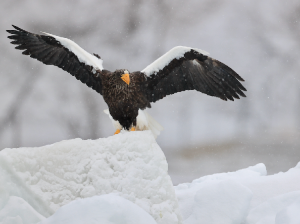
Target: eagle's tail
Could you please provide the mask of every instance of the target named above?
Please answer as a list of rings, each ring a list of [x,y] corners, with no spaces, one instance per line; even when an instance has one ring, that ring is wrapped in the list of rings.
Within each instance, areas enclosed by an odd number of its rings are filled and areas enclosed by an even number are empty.
[[[151,130],[151,131],[156,139],[157,137],[163,129],[163,127],[153,118],[145,111],[141,110],[138,111],[137,122],[136,131]],[[116,130],[117,129],[122,129],[122,128],[119,122],[114,120],[110,114],[108,109],[107,109],[103,111],[105,112],[104,113],[108,114],[110,119],[111,119],[112,123]]]

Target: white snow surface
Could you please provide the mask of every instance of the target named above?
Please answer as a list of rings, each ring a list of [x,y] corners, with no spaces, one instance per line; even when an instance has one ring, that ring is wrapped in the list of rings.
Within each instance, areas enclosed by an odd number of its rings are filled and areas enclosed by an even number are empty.
[[[15,196],[10,196],[7,202],[4,207],[0,210],[0,223],[6,224],[11,223],[17,224],[28,223],[36,223],[45,219],[45,218],[34,209],[22,198]]]
[[[300,200],[300,191],[294,191],[292,192],[286,193],[270,199],[265,202],[264,202],[251,210],[247,218],[247,222],[249,223],[266,224],[272,224],[276,223],[276,219],[278,220],[287,219],[287,215],[282,215],[283,210],[285,210],[290,207],[290,205]],[[298,210],[298,214],[295,214],[298,219],[298,223],[300,223],[300,217],[299,212],[300,210]],[[291,219],[296,218],[294,214],[290,214],[289,216]],[[281,222],[282,224],[286,222]]]
[[[198,223],[217,224],[300,224],[300,163],[286,172],[282,172],[269,176],[263,163],[233,172],[216,174],[205,176],[188,183],[184,183],[174,187],[167,172],[167,163],[164,155],[150,131],[137,131],[135,132],[123,132],[119,134],[105,139],[90,140],[72,139],[42,147],[30,148],[6,149],[0,152],[0,224],[33,224],[72,223],[76,224],[85,223],[107,223],[111,224],[128,223],[146,223],[171,224],[175,223],[194,224]]]
[[[155,220],[148,213],[138,206],[132,202],[126,199],[116,195],[112,194],[106,194],[108,195],[94,196],[89,198],[81,199],[77,199],[73,201],[68,204],[63,206],[57,210],[57,212],[46,220],[43,221],[39,224],[113,224],[111,223],[120,224],[156,224]]]
[[[299,214],[300,208],[300,198],[298,197],[297,196],[297,200],[293,200],[296,201],[287,206],[279,212],[276,215],[275,220],[275,224],[299,224],[300,222]]]
[[[249,204],[252,196],[252,192],[249,189],[234,181],[228,180],[219,181],[217,180],[208,180],[202,183],[194,185],[190,187],[177,189],[177,196],[180,203],[180,209],[184,218],[184,223],[192,224],[203,223],[220,223],[225,224],[229,223],[240,224],[244,219],[248,212]]]
[[[46,146],[33,148],[25,148],[5,149],[0,152],[0,171],[5,172],[9,171],[7,182],[9,187],[1,188],[3,195],[15,195],[23,198],[36,210],[43,216],[47,217],[62,206],[67,204],[76,199],[114,193],[136,204],[147,212],[159,223],[181,223],[181,218],[175,193],[171,180],[167,172],[168,166],[164,155],[150,131],[137,131],[135,132],[126,132],[106,138],[94,140],[83,140],[79,139],[67,140]],[[19,184],[23,191],[18,193]],[[18,181],[10,181],[9,178],[15,179]],[[39,198],[40,207],[37,202]]]
[[[138,115],[136,119],[136,130],[139,131],[150,130],[154,136],[156,139],[157,137],[163,129],[163,127],[153,118],[145,111],[140,109],[138,111]],[[108,109],[104,110],[104,113],[108,115],[115,129],[118,130],[116,129],[122,130],[122,126],[121,125],[118,121],[114,120],[110,114]]]
[[[300,162],[296,167],[291,169],[286,172],[267,176],[266,167],[262,164],[258,164],[254,166],[234,172],[216,174],[205,176],[195,180],[190,183],[179,184],[175,189],[178,199],[180,208],[183,218],[185,224],[204,223],[216,224],[220,223],[225,224],[271,224],[300,223],[300,214],[298,209],[300,205]]]
[[[103,70],[103,60],[98,58],[95,56],[91,54],[86,51],[73,41],[67,38],[60,37],[55,35],[43,32],[41,32],[49,36],[51,36],[53,37],[65,47],[72,52],[77,56],[80,62],[84,63],[93,67],[94,68],[93,72],[95,73],[95,72],[98,68],[99,70]]]
[[[152,63],[142,70],[142,72],[149,76],[152,74],[159,72],[161,70],[167,65],[174,59],[179,59],[183,57],[185,53],[191,50],[192,49],[204,55],[208,55],[209,53],[200,49],[182,46],[176,46],[157,59]]]

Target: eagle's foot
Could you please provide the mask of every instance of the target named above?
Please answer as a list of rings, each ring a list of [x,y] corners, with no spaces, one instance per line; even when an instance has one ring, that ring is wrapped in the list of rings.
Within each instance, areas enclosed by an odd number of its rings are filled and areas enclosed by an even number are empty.
[[[118,128],[114,134],[115,135],[120,133],[120,128],[119,130]]]
[[[133,127],[132,126],[131,131],[136,131],[135,127]]]

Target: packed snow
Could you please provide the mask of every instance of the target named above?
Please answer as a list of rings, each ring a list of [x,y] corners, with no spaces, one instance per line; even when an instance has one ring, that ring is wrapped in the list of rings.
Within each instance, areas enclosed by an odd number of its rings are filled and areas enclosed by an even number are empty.
[[[193,224],[202,223],[217,223],[228,224],[233,223],[240,224],[244,219],[247,214],[252,193],[248,188],[234,181],[228,180],[207,180],[200,184],[191,185],[190,187],[183,185],[175,188],[180,205],[180,209],[184,218],[185,223]]]
[[[38,198],[44,206],[46,211],[39,212],[44,216],[47,217],[62,206],[67,204],[76,199],[81,198],[87,198],[96,195],[101,195],[114,193],[136,204],[146,211],[155,219],[157,223],[181,223],[181,217],[178,208],[178,203],[172,183],[167,171],[168,165],[165,157],[150,131],[138,131],[134,132],[126,132],[106,138],[94,140],[83,140],[79,139],[67,140],[47,146],[34,148],[25,148],[5,149],[0,152],[1,166],[0,170],[9,167],[10,171],[9,175],[17,179],[20,183],[28,188],[26,192],[16,195],[25,198],[25,194],[33,198]],[[14,191],[10,194],[11,189],[9,187],[1,190],[6,190],[5,194],[14,195]],[[31,205],[33,208],[38,209],[37,203]],[[1,164],[9,164],[6,167]],[[12,187],[18,188],[17,184]],[[25,199],[29,204],[31,203]]]
[[[291,169],[286,172],[267,176],[266,167],[262,164],[258,164],[254,166],[234,172],[216,174],[202,177],[189,183],[179,184],[175,189],[184,223],[188,224],[201,223],[208,223],[215,224],[219,223],[226,224],[275,224],[275,220],[281,219],[288,220],[300,220],[300,214],[294,211],[298,205],[297,203],[300,199],[300,162],[296,167]]]
[[[3,224],[8,223],[20,224],[25,223],[37,223],[43,220],[45,220],[45,217],[40,214],[34,209],[22,198],[15,196],[10,196],[7,202],[0,212],[0,220],[1,220]]]
[[[149,115],[146,111],[139,109],[138,111],[138,115],[136,119],[136,129],[137,131],[150,130],[154,136],[156,139],[157,137],[163,129],[163,128],[154,118]],[[116,120],[114,120],[110,114],[108,109],[104,110],[104,113],[108,115],[115,129],[118,130],[116,129],[122,130],[122,127],[120,123]]]
[[[63,206],[57,210],[58,211],[46,220],[43,221],[39,224],[110,224],[114,223],[123,224],[156,224],[156,223],[152,216],[144,210],[132,202],[126,199],[116,195],[112,194],[106,194],[108,195],[95,196],[83,199],[77,199],[73,201],[68,204]]]
[[[168,223],[172,224],[176,223],[193,224],[199,223],[216,224],[298,224],[300,219],[300,163],[286,172],[282,172],[269,176],[263,163],[233,172],[215,174],[201,177],[189,183],[184,183],[174,187],[167,172],[168,166],[164,155],[150,131],[137,131],[135,132],[125,132],[105,139],[89,140],[73,139],[38,148],[28,148],[6,149],[0,152],[0,224],[33,224],[72,223],[76,224],[91,223],[117,224],[122,223]]]
[[[89,53],[83,49],[77,44],[71,40],[66,38],[61,37],[51,34],[43,32],[41,32],[49,36],[51,36],[53,37],[65,47],[76,55],[80,62],[84,63],[93,67],[94,68],[93,71],[94,72],[97,70],[103,70],[103,60],[98,58],[95,56]]]
[[[179,59],[183,57],[185,53],[190,51],[192,49],[204,55],[208,55],[209,53],[200,49],[187,47],[181,46],[176,46],[160,57],[153,62],[144,69],[141,71],[144,73],[148,76],[149,76],[154,73],[158,72],[164,68],[167,65],[174,59]]]

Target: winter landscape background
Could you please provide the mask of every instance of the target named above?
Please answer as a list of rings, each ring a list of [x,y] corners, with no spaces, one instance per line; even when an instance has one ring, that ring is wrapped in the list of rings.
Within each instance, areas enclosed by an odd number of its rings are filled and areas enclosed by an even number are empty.
[[[227,102],[192,91],[169,96],[151,106],[149,114],[164,126],[164,130],[157,140],[166,155],[169,166],[169,171],[174,184],[190,181],[201,176],[218,172],[232,171],[262,162],[268,167],[268,173],[283,171],[295,166],[300,160],[300,131],[300,86],[299,75],[300,29],[299,25],[300,9],[300,1],[289,1],[289,5],[280,0],[250,1],[223,1],[219,0],[193,1],[166,0],[148,1],[133,0],[123,1],[98,1],[94,0],[68,1],[30,1],[2,0],[0,4],[0,47],[1,51],[0,70],[0,98],[1,102],[0,119],[0,148],[27,146],[40,146],[71,138],[95,139],[112,135],[114,130],[107,116],[103,112],[107,107],[101,96],[65,72],[53,66],[46,66],[39,62],[23,55],[10,44],[5,31],[13,24],[32,32],[43,31],[71,39],[89,52],[99,54],[102,58],[106,69],[126,68],[130,71],[141,70],[161,55],[176,45],[195,47],[208,51],[211,56],[230,66],[246,80],[247,98],[232,102]]]

